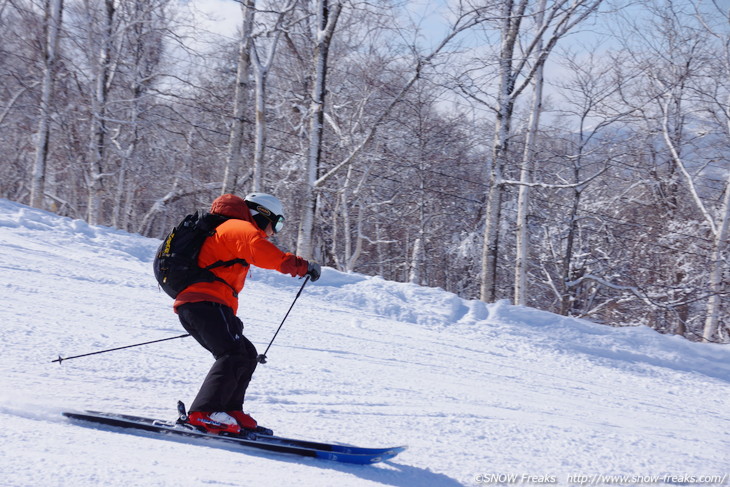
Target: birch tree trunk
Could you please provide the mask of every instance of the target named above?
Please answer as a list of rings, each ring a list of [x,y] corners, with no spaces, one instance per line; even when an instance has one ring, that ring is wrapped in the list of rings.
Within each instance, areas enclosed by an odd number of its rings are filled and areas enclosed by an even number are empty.
[[[408,282],[419,285],[422,284],[422,279],[421,270],[424,258],[423,245],[423,237],[419,235],[415,240],[413,244],[408,281]]]
[[[103,182],[104,174],[103,167],[106,150],[107,124],[106,116],[108,95],[110,86],[112,55],[112,36],[114,19],[116,10],[113,0],[104,0],[104,12],[101,17],[101,30],[98,42],[98,54],[95,59],[94,72],[94,88],[91,101],[91,119],[89,151],[89,169],[87,219],[89,224],[96,225],[101,223],[103,192]],[[90,39],[89,47],[96,45],[94,39]],[[89,36],[93,32],[93,28],[89,28]]]
[[[228,153],[226,157],[222,191],[223,194],[236,192],[238,179],[242,171],[243,162],[242,148],[244,131],[244,116],[249,97],[249,92],[251,56],[251,38],[253,30],[255,10],[255,0],[240,1],[243,20],[241,36],[239,44],[239,52],[235,92],[233,106],[233,118],[229,135]]]
[[[264,165],[265,147],[267,135],[266,124],[266,95],[267,73],[268,69],[256,61],[254,72],[255,82],[255,135],[252,184],[251,190],[254,192],[259,192],[264,190],[263,178],[264,176]]]
[[[502,5],[501,16],[501,44],[499,62],[499,80],[497,106],[492,154],[489,171],[488,190],[486,198],[486,218],[483,244],[480,295],[481,301],[492,302],[497,298],[497,268],[499,237],[499,228],[504,187],[502,176],[507,158],[512,116],[515,100],[514,92],[516,76],[513,65],[517,38],[528,0],[520,0],[516,6],[514,0],[505,0]]]
[[[257,192],[266,190],[263,180],[265,171],[264,162],[267,134],[267,119],[266,112],[268,75],[272,66],[278,43],[282,33],[282,24],[286,15],[296,4],[295,0],[290,0],[288,4],[279,14],[276,22],[270,31],[272,38],[265,56],[259,56],[259,49],[254,41],[251,46],[251,59],[253,63],[253,70],[255,81],[255,136],[253,166],[252,191]]]
[[[314,68],[315,72],[310,111],[310,123],[309,142],[305,168],[305,180],[302,198],[302,213],[297,240],[297,254],[306,259],[312,259],[313,251],[313,231],[317,196],[315,188],[321,161],[327,72],[329,51],[338,19],[343,6],[342,1],[336,1],[330,9],[329,0],[317,0],[317,24],[315,36],[314,55]]]
[[[703,341],[714,341],[718,333],[718,328],[720,313],[721,296],[725,285],[723,278],[723,272],[728,246],[728,238],[730,234],[730,176],[729,174],[725,187],[724,196],[720,210],[721,220],[717,233],[714,239],[714,245],[712,261],[712,270],[710,276],[710,297],[707,304],[706,318],[703,331]]]
[[[520,177],[521,184],[518,190],[518,208],[516,238],[516,248],[514,298],[515,304],[523,306],[527,305],[527,271],[529,248],[528,221],[529,198],[530,186],[535,156],[535,151],[542,108],[544,63],[540,63],[535,74],[532,108],[526,138]],[[542,29],[546,0],[541,0],[538,8],[537,21],[538,29]],[[536,52],[542,52],[542,40],[540,39],[537,45]]]
[[[351,231],[352,225],[350,210],[353,204],[353,200],[350,188],[353,176],[352,171],[352,167],[350,167],[345,178],[345,181],[340,191],[341,210],[344,244],[344,254],[341,267],[345,272],[350,272],[354,269],[351,267],[352,243],[352,235]],[[333,226],[336,226],[336,222],[333,222]]]
[[[44,9],[46,37],[44,45],[44,62],[41,86],[40,114],[37,137],[35,159],[32,172],[30,206],[43,209],[50,133],[51,109],[53,102],[53,88],[57,61],[59,32],[62,20],[63,0],[46,0]]]
[[[723,278],[723,271],[727,266],[727,259],[730,234],[730,172],[726,182],[724,196],[719,213],[720,222],[714,242],[712,269],[710,277],[710,297],[707,304],[706,318],[703,331],[703,341],[712,341],[717,338],[721,311],[721,297],[723,292],[728,285],[727,281]],[[720,40],[723,46],[720,76],[726,80],[730,72],[730,34],[726,29],[730,23],[730,13],[716,2],[717,13],[728,22],[722,22],[720,30],[716,31],[703,19],[702,24],[709,33]],[[730,141],[730,95],[728,95],[724,106],[720,103],[719,111],[722,115],[726,129],[726,135]]]
[[[361,202],[357,208],[356,237],[354,249],[352,245],[351,241],[348,246],[347,263],[347,271],[350,272],[354,271],[356,264],[362,253],[364,237],[362,230],[366,212],[365,207]]]

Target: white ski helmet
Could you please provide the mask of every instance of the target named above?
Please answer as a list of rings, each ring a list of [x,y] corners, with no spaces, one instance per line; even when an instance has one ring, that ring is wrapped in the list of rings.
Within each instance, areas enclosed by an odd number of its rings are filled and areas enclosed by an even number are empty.
[[[249,194],[245,197],[245,201],[250,210],[252,215],[258,226],[262,229],[266,228],[270,222],[275,233],[277,233],[282,229],[285,219],[283,206],[280,200],[273,195],[257,192]]]

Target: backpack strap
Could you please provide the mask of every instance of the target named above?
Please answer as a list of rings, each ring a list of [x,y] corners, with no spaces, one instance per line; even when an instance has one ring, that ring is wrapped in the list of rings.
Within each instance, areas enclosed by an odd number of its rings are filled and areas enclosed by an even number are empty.
[[[232,285],[225,280],[212,273],[211,269],[222,267],[228,267],[239,264],[245,267],[250,265],[245,259],[239,258],[226,261],[220,260],[203,268],[216,281],[220,281],[230,288],[234,297],[238,298],[238,293]],[[207,213],[204,216],[206,222],[204,227],[202,227],[208,231],[208,236],[211,236],[215,234],[218,226],[230,219],[237,219],[230,216],[212,213]]]
[[[226,261],[220,260],[210,265],[203,268],[207,271],[214,277],[214,280],[219,281],[225,284],[232,290],[233,296],[237,298],[238,294],[234,287],[229,283],[225,280],[219,277],[212,273],[211,269],[221,267],[227,267],[239,264],[245,267],[251,266],[245,259],[240,258],[238,259],[233,259]]]
[[[245,267],[249,266],[248,262],[245,259],[239,258],[237,259],[233,259],[226,261],[220,260],[210,265],[204,268],[208,270],[215,268],[222,267],[228,267],[233,265],[240,264]]]

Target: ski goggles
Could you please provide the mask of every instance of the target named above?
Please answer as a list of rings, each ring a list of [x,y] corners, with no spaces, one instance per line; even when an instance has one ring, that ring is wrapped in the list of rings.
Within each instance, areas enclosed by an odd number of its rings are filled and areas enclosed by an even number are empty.
[[[271,221],[273,230],[276,233],[280,232],[284,225],[285,218],[281,215],[272,215],[273,218],[269,218]]]

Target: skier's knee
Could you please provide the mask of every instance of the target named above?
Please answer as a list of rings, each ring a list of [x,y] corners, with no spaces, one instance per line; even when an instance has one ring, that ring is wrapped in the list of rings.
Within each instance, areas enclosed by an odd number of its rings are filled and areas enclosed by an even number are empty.
[[[218,360],[224,360],[228,362],[235,363],[245,364],[249,366],[253,363],[253,368],[257,362],[257,355],[254,348],[254,353],[252,354],[250,350],[245,349],[241,348],[241,349],[232,350],[225,353],[215,358]]]

